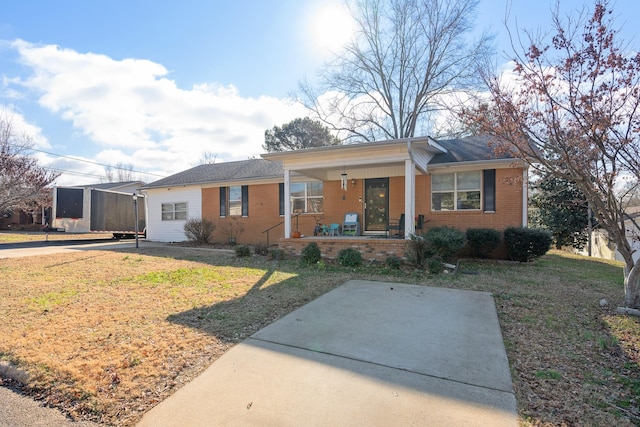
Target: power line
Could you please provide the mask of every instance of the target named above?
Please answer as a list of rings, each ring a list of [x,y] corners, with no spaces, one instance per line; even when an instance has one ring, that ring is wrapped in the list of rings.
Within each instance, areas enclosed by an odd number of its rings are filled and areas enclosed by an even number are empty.
[[[59,154],[49,152],[42,150],[29,147],[22,147],[24,148],[33,151],[39,152],[50,155],[64,158],[76,161],[83,162],[100,166],[110,168],[124,170],[130,172],[163,178],[166,176],[142,171],[131,170],[127,168],[105,164],[100,163],[88,160],[81,159]]]

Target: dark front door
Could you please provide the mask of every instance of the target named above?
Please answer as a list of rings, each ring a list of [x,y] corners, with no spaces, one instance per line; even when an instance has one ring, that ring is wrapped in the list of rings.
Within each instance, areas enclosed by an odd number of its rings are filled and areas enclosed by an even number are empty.
[[[364,226],[364,230],[370,232],[376,232],[385,233],[388,220],[389,178],[377,178],[375,179],[365,179],[365,203]]]

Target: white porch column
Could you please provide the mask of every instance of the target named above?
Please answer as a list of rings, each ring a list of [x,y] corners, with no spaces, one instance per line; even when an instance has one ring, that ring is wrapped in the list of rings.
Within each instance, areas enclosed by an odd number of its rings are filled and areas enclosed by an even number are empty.
[[[404,232],[405,239],[410,239],[410,236],[415,233],[415,225],[414,221],[415,215],[415,164],[410,158],[405,161],[405,234]]]
[[[290,178],[290,170],[285,168],[284,173],[284,227],[284,238],[291,238],[291,215]]]

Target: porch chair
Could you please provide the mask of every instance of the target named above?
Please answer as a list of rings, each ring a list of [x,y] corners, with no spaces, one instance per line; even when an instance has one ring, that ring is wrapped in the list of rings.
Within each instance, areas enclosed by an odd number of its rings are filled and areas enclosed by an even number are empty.
[[[340,236],[340,225],[336,223],[331,223],[329,227],[329,235],[332,236]]]
[[[390,220],[387,225],[387,236],[391,235],[391,231],[396,231],[398,232],[393,235],[399,237],[397,238],[402,238],[404,237],[405,225],[405,215],[406,214],[402,213],[398,221],[396,221]]]
[[[348,235],[355,236],[360,235],[360,224],[358,218],[358,213],[346,213],[342,227],[342,235],[344,236]]]
[[[417,219],[415,229],[415,233],[417,236],[419,231],[421,235],[422,234],[425,222],[424,217],[425,217],[424,214],[419,214],[417,217]]]

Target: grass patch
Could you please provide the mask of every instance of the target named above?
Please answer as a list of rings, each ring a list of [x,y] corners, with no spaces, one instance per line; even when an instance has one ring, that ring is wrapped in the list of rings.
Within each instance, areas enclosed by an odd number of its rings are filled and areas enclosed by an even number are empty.
[[[113,425],[134,425],[144,412],[200,373],[230,347],[266,325],[352,278],[381,280],[493,292],[514,382],[521,425],[631,425],[638,423],[640,392],[640,321],[616,315],[610,310],[601,308],[598,302],[605,297],[613,307],[623,300],[621,264],[594,261],[553,251],[533,264],[462,261],[460,269],[471,274],[430,276],[423,271],[389,269],[381,266],[344,267],[328,261],[303,267],[297,260],[272,261],[260,256],[243,258],[186,247],[175,246],[59,254],[49,258],[21,258],[0,260],[0,270],[12,283],[3,289],[3,308],[0,313],[4,339],[0,341],[0,359],[13,362],[32,374],[26,391],[80,419],[89,419]]]

